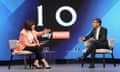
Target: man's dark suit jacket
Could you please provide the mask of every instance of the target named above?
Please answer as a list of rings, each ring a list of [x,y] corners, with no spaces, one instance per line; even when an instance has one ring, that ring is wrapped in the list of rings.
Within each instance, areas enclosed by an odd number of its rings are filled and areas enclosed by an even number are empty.
[[[101,27],[99,34],[99,39],[97,41],[102,42],[100,43],[104,43],[108,48],[107,35],[107,29],[103,27]],[[96,36],[96,29],[94,29],[86,36],[84,41],[88,40],[90,38],[94,38],[96,41],[95,36]]]

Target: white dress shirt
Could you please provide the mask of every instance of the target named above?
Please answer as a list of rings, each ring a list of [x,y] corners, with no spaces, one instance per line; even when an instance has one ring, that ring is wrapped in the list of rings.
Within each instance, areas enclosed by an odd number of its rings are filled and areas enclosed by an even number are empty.
[[[101,27],[98,27],[96,31],[96,34],[95,39],[98,40],[99,39],[99,35]]]

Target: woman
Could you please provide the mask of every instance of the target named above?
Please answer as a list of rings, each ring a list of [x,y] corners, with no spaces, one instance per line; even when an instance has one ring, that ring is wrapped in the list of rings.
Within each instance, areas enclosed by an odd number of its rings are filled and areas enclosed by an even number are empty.
[[[50,30],[48,29],[44,29],[44,30],[40,32],[36,32],[35,30],[35,26],[33,21],[31,21],[27,20],[24,27],[20,33],[19,42],[18,41],[18,45],[17,49],[16,47],[14,51],[16,52],[24,50],[28,50],[34,53],[35,53],[36,57],[35,62],[34,60],[33,66],[38,69],[40,69],[41,68],[39,64],[39,62],[42,62],[44,65],[46,69],[51,69],[51,68],[48,64],[46,60],[42,57],[42,48],[39,47],[42,45],[43,45],[43,43],[39,43],[38,38],[37,40],[37,36],[40,36],[48,32],[50,32]]]

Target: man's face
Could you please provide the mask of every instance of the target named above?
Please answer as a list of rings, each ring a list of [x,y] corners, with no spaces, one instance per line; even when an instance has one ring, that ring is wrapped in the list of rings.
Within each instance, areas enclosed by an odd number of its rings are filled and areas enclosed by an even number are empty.
[[[97,20],[93,20],[92,24],[93,26],[93,28],[98,28],[100,25],[98,21]]]

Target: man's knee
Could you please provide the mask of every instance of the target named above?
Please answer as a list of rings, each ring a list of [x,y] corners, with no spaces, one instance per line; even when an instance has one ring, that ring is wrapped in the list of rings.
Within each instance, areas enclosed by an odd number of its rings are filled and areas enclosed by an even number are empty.
[[[85,46],[88,48],[91,48],[92,46],[92,48],[96,46],[95,43],[96,42],[90,42],[89,45]]]

